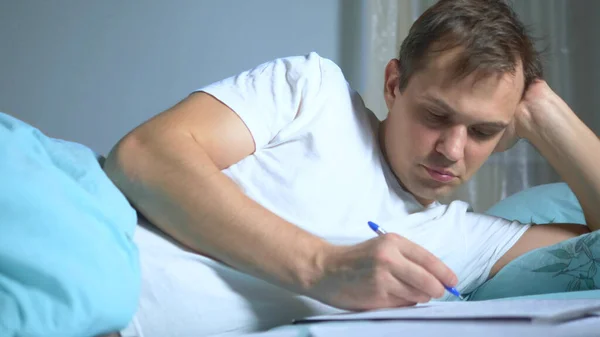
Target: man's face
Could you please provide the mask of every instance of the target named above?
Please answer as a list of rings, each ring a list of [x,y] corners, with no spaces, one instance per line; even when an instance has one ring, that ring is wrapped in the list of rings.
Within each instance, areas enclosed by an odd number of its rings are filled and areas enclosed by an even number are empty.
[[[389,163],[402,185],[422,203],[427,204],[453,191],[456,187],[470,179],[492,153],[512,120],[523,91],[524,82],[521,66],[515,75],[507,74],[493,75],[477,78],[475,73],[459,81],[455,81],[451,78],[450,65],[456,54],[452,51],[448,51],[433,59],[426,68],[414,74],[401,94],[398,86],[399,66],[397,60],[391,60],[386,69],[385,98],[389,113],[387,119],[383,122],[381,138],[383,148]]]

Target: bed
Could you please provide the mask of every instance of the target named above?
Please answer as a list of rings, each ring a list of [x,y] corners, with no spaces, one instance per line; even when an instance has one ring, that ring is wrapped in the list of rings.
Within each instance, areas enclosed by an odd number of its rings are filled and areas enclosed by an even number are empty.
[[[51,138],[31,126],[8,115],[0,113],[0,199],[0,231],[0,332],[0,336],[52,336],[69,337],[96,336],[121,330],[129,324],[137,309],[141,288],[141,271],[138,263],[139,251],[133,239],[138,220],[136,212],[103,172],[100,163],[101,157],[83,145]],[[469,301],[527,298],[551,299],[600,298],[600,232],[595,232],[531,252],[511,262],[494,277],[468,296]],[[556,183],[535,187],[509,197],[488,210],[489,214],[523,222],[562,222],[584,225],[585,219],[575,196],[564,183]],[[366,331],[374,331],[374,322],[303,324],[288,324],[257,334],[261,336],[283,336],[358,335]],[[564,325],[553,330],[552,334],[568,336],[575,335],[587,336],[590,331],[600,331],[600,320],[589,318],[584,326]],[[526,325],[513,328],[503,325],[491,330],[488,323],[479,322],[469,327],[473,331],[485,331],[487,336],[506,334],[502,329],[526,333],[533,328]],[[415,322],[396,326],[403,331],[414,331],[410,336],[427,335],[429,327]],[[462,328],[447,322],[437,328],[450,332]]]

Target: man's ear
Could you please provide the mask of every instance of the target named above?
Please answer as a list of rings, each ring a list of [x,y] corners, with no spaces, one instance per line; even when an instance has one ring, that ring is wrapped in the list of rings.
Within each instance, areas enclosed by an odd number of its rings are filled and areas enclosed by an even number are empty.
[[[398,94],[400,94],[399,88],[400,72],[401,71],[399,61],[398,59],[391,59],[386,66],[385,70],[384,85],[384,98],[389,112],[393,105],[395,99]]]

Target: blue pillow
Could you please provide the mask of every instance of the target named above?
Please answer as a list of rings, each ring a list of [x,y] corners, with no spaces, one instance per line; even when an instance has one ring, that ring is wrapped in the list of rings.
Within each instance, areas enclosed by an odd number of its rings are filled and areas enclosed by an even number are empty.
[[[552,183],[533,187],[526,189],[500,201],[490,208],[486,213],[492,215],[505,218],[511,220],[516,220],[522,223],[534,223],[538,224],[551,223],[569,223],[586,224],[582,209],[575,195],[566,183]]]
[[[47,137],[38,130],[8,115],[0,112],[0,336],[86,337],[119,330],[128,324],[137,308],[141,280],[137,249],[132,239],[137,220],[135,211],[103,172],[93,151],[81,145]]]
[[[550,246],[531,251],[510,262],[493,277],[469,295],[469,300],[483,300],[508,297],[598,289],[600,282],[600,232],[593,232]],[[583,211],[575,195],[566,183],[555,183],[533,187],[513,195],[497,203],[486,212],[487,214],[527,223],[545,224],[550,223],[562,223],[585,224]]]

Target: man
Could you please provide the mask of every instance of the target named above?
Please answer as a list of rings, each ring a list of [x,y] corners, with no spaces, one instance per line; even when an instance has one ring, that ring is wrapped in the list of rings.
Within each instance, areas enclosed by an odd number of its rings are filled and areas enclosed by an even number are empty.
[[[600,176],[590,153],[600,153],[600,141],[541,79],[540,59],[517,17],[502,0],[440,0],[415,22],[397,58],[390,61],[385,70],[384,96],[390,114],[380,123],[348,86],[338,66],[314,53],[305,56],[277,59],[197,91],[172,108],[144,123],[121,140],[108,157],[104,170],[144,216],[195,255],[208,257],[249,275],[336,308],[358,310],[412,305],[438,298],[450,299],[443,286],[456,286],[463,294],[473,290],[522,253],[600,228]],[[519,137],[529,140],[549,161],[578,196],[590,227],[562,225],[535,226],[468,212],[466,204],[458,201],[445,206],[435,201],[469,179],[493,152],[508,149]],[[376,238],[366,224],[372,219],[390,233]],[[242,297],[253,293],[252,286],[240,285]],[[193,273],[193,266],[175,278],[183,278]]]

